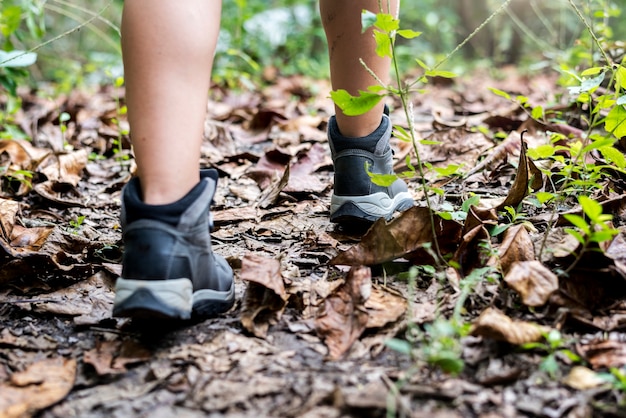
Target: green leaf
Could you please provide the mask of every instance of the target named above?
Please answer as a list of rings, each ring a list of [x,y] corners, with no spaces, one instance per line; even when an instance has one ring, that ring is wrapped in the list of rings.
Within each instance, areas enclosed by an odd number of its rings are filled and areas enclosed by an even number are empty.
[[[0,18],[0,32],[6,39],[10,36],[19,28],[21,20],[22,10],[19,6],[4,6]]]
[[[620,138],[626,136],[626,108],[622,105],[613,108],[605,118],[605,130],[610,133],[612,133],[615,137]]]
[[[420,140],[419,143],[423,145],[438,145],[442,143],[440,141],[430,140]]]
[[[622,90],[626,90],[626,68],[622,65],[620,65],[616,72],[616,86],[617,90],[622,89]]]
[[[415,59],[416,62],[419,66],[425,70],[429,70],[429,68],[423,61],[419,59]]]
[[[594,140],[589,144],[582,149],[580,153],[587,153],[595,149],[599,149],[603,147],[611,146],[615,143],[614,139],[601,137],[595,140]]]
[[[479,204],[480,200],[480,196],[476,195],[474,195],[464,201],[461,206],[461,210],[468,213],[471,206],[476,206]]]
[[[602,208],[601,204],[587,196],[581,195],[578,199],[584,212],[592,221],[596,221],[602,213]]]
[[[536,195],[535,196],[541,204],[543,204],[555,198],[557,196],[553,193],[545,192],[538,192],[534,194]]]
[[[429,70],[425,72],[425,75],[429,77],[433,77],[452,78],[457,77],[457,74],[454,73],[449,71],[439,70]]]
[[[495,237],[499,235],[508,229],[513,224],[500,224],[495,226],[491,229],[490,234],[493,237]]]
[[[564,228],[565,232],[575,237],[579,243],[583,245],[585,244],[585,240],[583,236],[577,230],[570,228]]]
[[[367,172],[372,182],[377,185],[383,187],[388,187],[395,182],[399,177],[395,174],[382,174]]]
[[[619,97],[616,102],[617,105],[626,105],[626,95],[623,95]]]
[[[564,214],[563,217],[568,220],[571,224],[583,231],[586,235],[590,233],[590,228],[586,220],[582,217],[578,215],[574,214]]]
[[[589,92],[593,90],[599,86],[603,81],[605,76],[604,72],[595,77],[584,79],[579,86],[568,87],[569,92],[573,95],[577,95],[585,92]]]
[[[396,34],[406,39],[412,39],[418,37],[423,33],[419,32],[408,29],[404,29],[402,30],[398,30]]]
[[[552,377],[554,377],[558,371],[559,367],[558,363],[554,354],[550,354],[545,358],[541,361],[539,368],[547,373]]]
[[[457,173],[459,169],[461,166],[458,164],[451,164],[447,166],[442,168],[434,168],[434,169],[440,176],[445,177],[451,176]]]
[[[384,187],[388,187],[395,182],[399,177],[395,174],[388,174],[372,173],[370,170],[370,165],[367,161],[365,164],[365,170],[368,175],[373,183],[379,186]]]
[[[527,154],[530,158],[535,159],[545,159],[553,156],[556,150],[554,146],[549,144],[544,144],[527,150]]]
[[[608,241],[612,239],[615,235],[619,234],[619,230],[615,229],[608,229],[606,230],[596,231],[592,233],[590,237],[589,236],[589,241],[595,242],[599,243]]]
[[[0,51],[0,67],[24,67],[29,66],[35,63],[37,58],[37,54],[33,52],[29,52],[18,50],[8,52],[4,51]]]
[[[377,15],[374,13],[366,9],[363,9],[362,12],[361,17],[362,33],[363,33],[368,29],[373,26],[374,26],[377,20]]]
[[[532,109],[531,116],[533,119],[538,120],[542,119],[544,116],[544,110],[542,106],[537,106]]]
[[[511,96],[507,93],[501,90],[491,87],[487,88],[493,93],[497,95],[505,98],[509,100],[511,100]]]
[[[379,13],[375,16],[377,17],[375,25],[377,28],[389,35],[393,32],[399,30],[399,20],[392,15],[387,13]]]
[[[626,168],[626,158],[623,153],[612,146],[607,146],[599,148],[599,150],[603,156],[609,163],[613,163],[619,168]]]
[[[393,136],[405,142],[411,142],[411,137],[408,131],[402,127],[400,126],[395,126],[394,132]]]
[[[602,67],[593,67],[583,71],[581,74],[581,76],[585,77],[592,76],[598,74],[604,70],[606,68]]]
[[[366,113],[372,109],[381,101],[384,96],[378,94],[361,91],[359,96],[353,96],[345,90],[341,89],[330,92],[330,96],[333,101],[343,112],[346,116],[358,116]]]
[[[392,57],[392,46],[391,39],[388,34],[380,31],[374,31],[374,37],[376,41],[376,46],[375,50],[378,56],[383,57]]]
[[[464,363],[462,359],[454,353],[444,352],[440,354],[435,358],[430,359],[431,363],[439,367],[443,371],[451,374],[456,375],[462,372],[464,367]]]
[[[394,338],[385,341],[385,345],[391,349],[398,352],[403,354],[410,355],[412,350],[412,345],[408,341]]]

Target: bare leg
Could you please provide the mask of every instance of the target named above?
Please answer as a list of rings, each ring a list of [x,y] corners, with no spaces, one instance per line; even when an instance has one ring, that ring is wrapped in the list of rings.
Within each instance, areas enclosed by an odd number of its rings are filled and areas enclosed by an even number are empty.
[[[217,0],[152,1],[126,0],[123,13],[122,32],[122,42],[126,84],[126,96],[128,105],[132,139],[144,201],[149,204],[164,204],[173,202],[182,197],[199,182],[199,170],[198,166],[212,63],[219,29],[221,1]]]
[[[344,0],[320,0],[320,9],[322,21],[326,34],[329,48],[331,81],[334,89],[344,89],[353,95],[376,83],[372,76],[364,69],[359,61],[360,57],[376,75],[386,81],[388,77],[390,68],[390,59],[379,57],[375,52],[376,43],[370,30],[362,34],[361,21],[361,10],[367,9],[375,13],[379,12],[379,0],[348,1]],[[362,137],[371,133],[380,125],[384,104],[381,103],[372,110],[364,115],[350,117],[343,114],[340,109],[336,108],[336,117],[339,128],[343,135],[349,137]],[[391,12],[396,13],[399,0],[390,0]],[[382,7],[386,7],[388,1],[384,0]]]

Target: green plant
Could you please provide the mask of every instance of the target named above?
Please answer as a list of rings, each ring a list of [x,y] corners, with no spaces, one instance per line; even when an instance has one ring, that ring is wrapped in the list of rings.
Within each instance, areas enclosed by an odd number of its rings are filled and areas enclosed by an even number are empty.
[[[75,234],[77,234],[81,227],[85,219],[85,215],[81,215],[76,217],[76,218],[69,221],[70,231]]]
[[[551,330],[543,335],[545,342],[528,343],[521,346],[522,349],[527,350],[537,350],[541,351],[545,354],[540,363],[539,368],[546,373],[553,379],[558,377],[560,369],[558,361],[558,357],[561,356],[567,358],[570,362],[579,363],[583,360],[579,356],[566,347],[566,343],[563,338],[563,335],[557,330]]]

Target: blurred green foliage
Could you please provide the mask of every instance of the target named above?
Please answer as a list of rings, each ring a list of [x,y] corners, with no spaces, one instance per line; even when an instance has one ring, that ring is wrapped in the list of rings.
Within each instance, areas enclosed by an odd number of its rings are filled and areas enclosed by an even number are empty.
[[[52,82],[62,91],[94,83],[110,83],[122,74],[119,27],[123,0],[0,0],[0,49],[4,51],[37,49],[38,61],[26,71],[22,68],[0,67],[0,80],[5,90],[13,91],[18,83]],[[328,60],[325,39],[319,16],[317,0],[224,0],[220,38],[214,69],[214,81],[232,86],[253,86],[262,81],[264,68],[274,68],[280,75],[302,74],[320,78],[328,77]],[[574,67],[578,61],[598,59],[584,26],[573,12],[567,0],[548,2],[537,0],[513,0],[508,11],[495,19],[464,48],[451,62],[455,70],[485,60],[498,64],[510,62],[537,67],[553,65],[557,62],[565,62]],[[402,3],[401,18],[403,27],[423,32],[419,39],[399,42],[397,52],[404,70],[410,71],[418,58],[430,65],[439,61],[457,45],[501,4],[502,0],[418,0]],[[626,0],[575,0],[600,36],[617,51],[620,47],[618,41],[626,38],[626,29],[621,12],[626,5]]]

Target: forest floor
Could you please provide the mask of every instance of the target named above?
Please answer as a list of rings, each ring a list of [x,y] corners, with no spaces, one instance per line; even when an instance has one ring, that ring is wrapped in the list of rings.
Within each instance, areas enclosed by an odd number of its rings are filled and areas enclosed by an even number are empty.
[[[434,166],[426,174],[427,184],[443,192],[430,194],[431,209],[427,208],[419,177],[406,179],[418,205],[390,222],[379,221],[368,231],[345,230],[328,223],[333,174],[326,136],[326,121],[333,112],[328,83],[299,77],[281,78],[256,93],[214,88],[209,104],[200,167],[214,167],[221,173],[214,205],[214,250],[226,257],[236,273],[237,303],[223,317],[181,324],[141,323],[111,317],[114,281],[121,269],[120,191],[135,169],[126,132],[122,89],[106,86],[96,91],[54,96],[43,91],[24,93],[22,107],[14,119],[33,140],[1,139],[0,156],[4,169],[0,207],[0,417],[330,417],[558,417],[624,416],[625,377],[618,372],[626,363],[626,200],[624,179],[617,175],[601,178],[590,196],[601,205],[620,234],[587,252],[568,232],[564,213],[581,214],[577,200],[564,198],[559,205],[538,205],[527,187],[554,160],[533,161],[527,157],[520,136],[530,150],[550,143],[551,132],[563,132],[572,143],[583,136],[580,110],[569,105],[555,73],[524,75],[508,68],[454,80],[438,80],[412,99],[416,130],[422,139],[438,141],[438,145],[420,145],[421,160]],[[562,123],[537,123],[519,105],[490,91],[489,87],[526,97],[531,104],[560,112]],[[411,144],[394,139],[398,172],[407,171],[406,155],[416,164]],[[406,119],[398,103],[390,102],[392,123],[406,127]],[[437,266],[432,255],[438,250],[455,268]],[[458,165],[458,173],[445,172],[451,164]],[[537,190],[550,191],[549,180]]]

